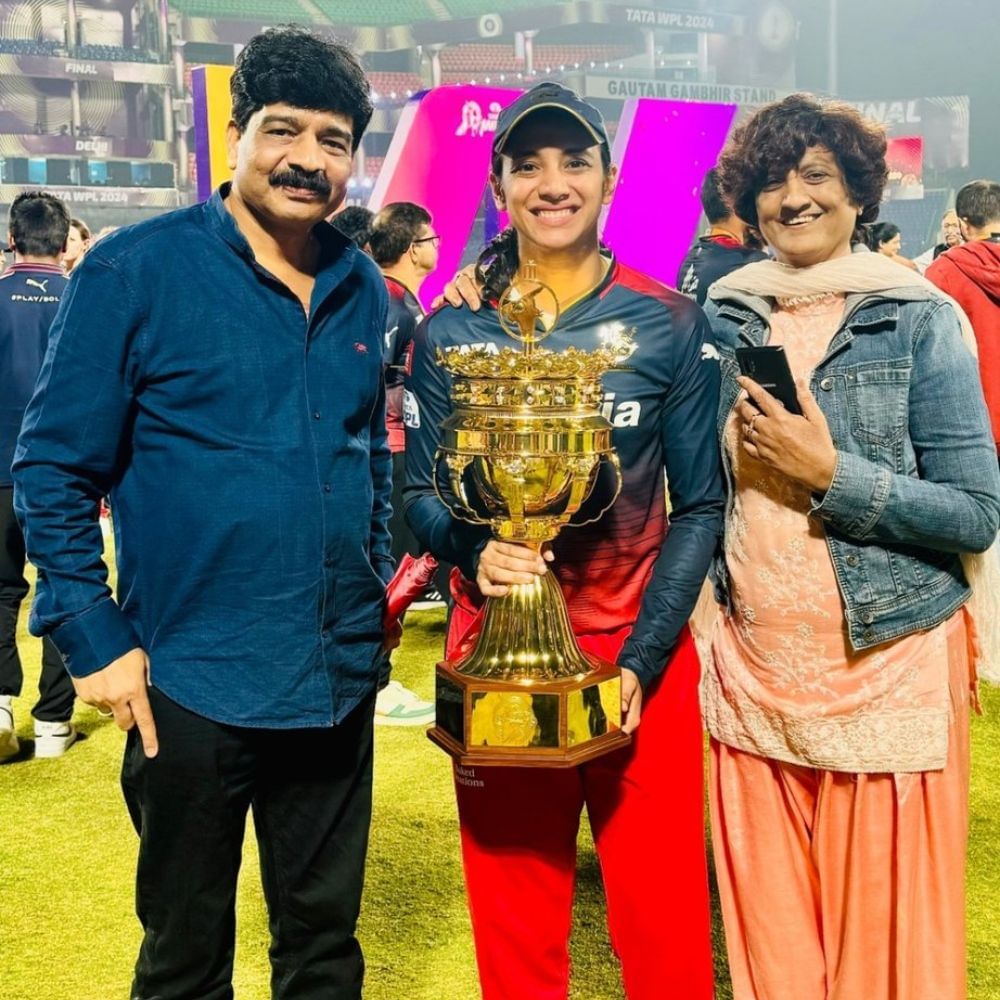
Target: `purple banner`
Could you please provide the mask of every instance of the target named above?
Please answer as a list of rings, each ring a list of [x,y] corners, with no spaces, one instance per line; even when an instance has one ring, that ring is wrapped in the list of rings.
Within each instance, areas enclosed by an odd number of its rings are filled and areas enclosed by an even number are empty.
[[[691,243],[701,213],[700,190],[705,173],[715,165],[736,112],[736,105],[641,99],[626,102],[615,139],[612,160],[621,166],[617,189],[605,221],[603,237],[625,263],[673,287],[678,268]]]

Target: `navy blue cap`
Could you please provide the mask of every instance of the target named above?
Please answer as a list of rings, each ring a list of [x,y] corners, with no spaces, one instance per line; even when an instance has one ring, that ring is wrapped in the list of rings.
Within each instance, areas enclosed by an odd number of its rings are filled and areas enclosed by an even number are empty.
[[[559,109],[575,117],[591,135],[595,144],[610,146],[605,124],[602,116],[598,109],[584,100],[574,91],[555,82],[547,81],[538,84],[500,112],[497,121],[497,127],[492,147],[494,154],[501,153],[511,131],[526,117],[535,111],[545,109]]]

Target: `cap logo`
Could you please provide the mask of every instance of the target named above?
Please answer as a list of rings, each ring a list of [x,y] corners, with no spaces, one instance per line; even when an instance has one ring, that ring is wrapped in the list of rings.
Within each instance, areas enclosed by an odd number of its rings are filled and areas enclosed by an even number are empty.
[[[477,101],[469,100],[463,104],[461,112],[461,120],[455,132],[455,136],[464,136],[481,137],[488,133],[494,133],[497,128],[497,119],[502,109],[500,104],[494,100],[489,106],[488,113],[485,117],[481,106]]]

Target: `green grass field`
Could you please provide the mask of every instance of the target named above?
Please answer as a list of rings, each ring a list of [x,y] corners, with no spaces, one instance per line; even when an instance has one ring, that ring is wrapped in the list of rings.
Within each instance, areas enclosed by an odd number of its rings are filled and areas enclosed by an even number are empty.
[[[139,936],[133,911],[132,880],[136,842],[117,787],[123,737],[110,722],[83,706],[75,718],[86,738],[59,761],[31,760],[29,713],[38,666],[39,642],[23,635],[22,649],[27,665],[26,697],[16,703],[18,730],[25,744],[22,758],[0,767],[0,997],[5,1000],[111,1000],[126,997]],[[365,998],[377,1000],[473,1000],[478,997],[468,918],[462,889],[456,817],[447,758],[416,729],[379,728],[377,734],[375,810],[360,936],[369,962]],[[986,716],[975,721],[969,888],[970,1000],[1000,1000],[1000,849],[1000,691],[985,691]],[[592,844],[585,823],[580,837],[580,872],[573,943],[573,1000],[614,1000],[623,996],[604,926],[602,893]],[[268,998],[267,931],[252,835],[248,835],[239,898],[239,924],[235,982],[240,1000]],[[432,669],[444,639],[442,612],[412,612],[402,650],[396,657],[396,677],[427,697],[432,689]],[[721,928],[716,918],[718,997],[729,998]]]

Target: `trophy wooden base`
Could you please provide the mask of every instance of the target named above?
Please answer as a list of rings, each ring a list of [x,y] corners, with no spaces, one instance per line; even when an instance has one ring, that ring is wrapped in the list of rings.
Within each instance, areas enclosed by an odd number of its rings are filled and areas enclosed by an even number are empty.
[[[572,767],[629,744],[631,738],[621,731],[621,681],[619,668],[603,660],[593,660],[595,670],[561,680],[532,681],[494,680],[460,674],[450,661],[442,661],[436,667],[436,722],[427,736],[464,766]]]

